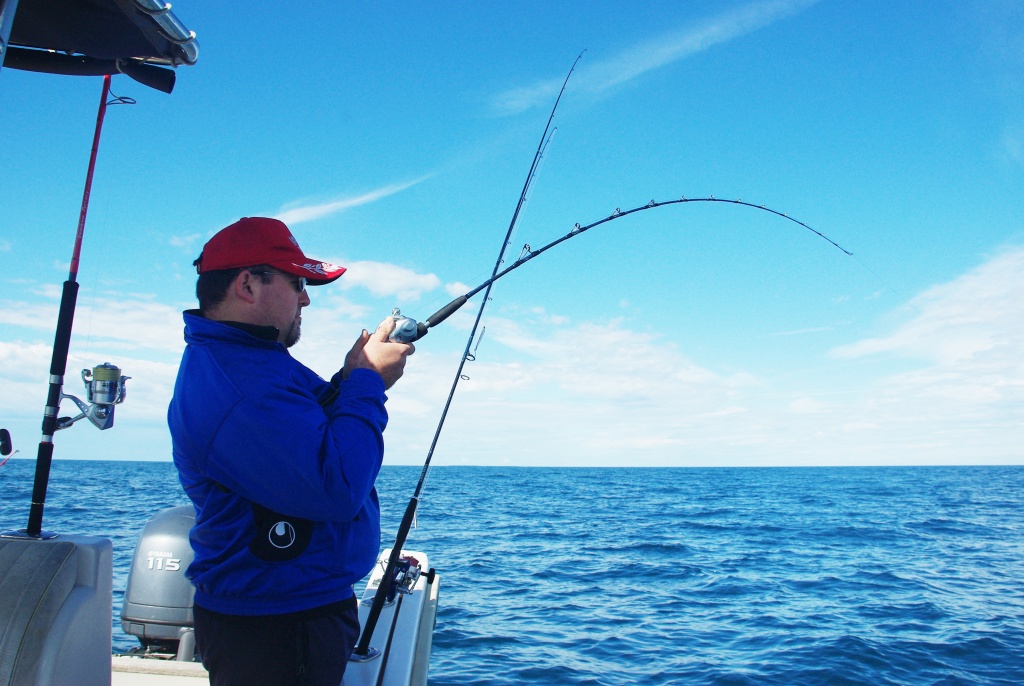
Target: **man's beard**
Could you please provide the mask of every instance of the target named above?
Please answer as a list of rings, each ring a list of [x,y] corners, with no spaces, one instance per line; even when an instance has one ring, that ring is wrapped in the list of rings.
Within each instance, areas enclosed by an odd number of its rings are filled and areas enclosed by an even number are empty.
[[[292,325],[284,336],[283,344],[286,348],[290,348],[296,344],[299,340],[301,335],[301,325],[295,322]]]

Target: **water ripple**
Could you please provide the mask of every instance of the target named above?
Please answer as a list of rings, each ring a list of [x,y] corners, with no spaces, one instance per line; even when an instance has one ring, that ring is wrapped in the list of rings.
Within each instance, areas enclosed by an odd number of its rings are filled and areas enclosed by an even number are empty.
[[[1024,467],[752,469],[529,469],[434,468],[408,546],[427,551],[441,576],[441,599],[431,664],[430,684],[578,684],[849,685],[1023,684],[1024,676]],[[117,623],[131,554],[142,525],[158,510],[186,502],[169,463],[55,461],[44,526],[49,529],[111,537],[115,548],[114,642],[120,651],[133,645]],[[13,460],[0,470],[0,503],[6,528],[22,526],[31,488],[32,462]],[[384,467],[378,485],[384,507],[384,544],[388,546],[419,473],[419,467]]]

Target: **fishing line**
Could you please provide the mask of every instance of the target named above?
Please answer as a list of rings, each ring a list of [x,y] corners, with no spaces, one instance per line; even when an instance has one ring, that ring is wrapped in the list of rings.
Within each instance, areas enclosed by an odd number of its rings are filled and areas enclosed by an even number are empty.
[[[924,314],[917,306],[913,304],[912,300],[892,286],[887,280],[882,278],[878,273],[856,256],[853,257],[862,267],[879,281],[883,286],[894,294],[898,298],[904,302],[906,307],[908,307],[920,315]]]
[[[96,305],[97,293],[102,275],[102,271],[98,276],[92,278],[90,287],[88,316],[81,339],[85,350],[78,356],[87,360],[91,355],[91,345],[95,340],[93,336],[93,326],[97,310]],[[111,203],[104,201],[99,209],[94,209],[92,226],[99,224],[101,230],[110,226],[109,216]],[[121,159],[121,152],[120,140],[116,135],[117,129],[114,129],[115,136],[111,137],[111,126],[107,127],[106,149],[110,151],[106,157],[116,159]],[[106,100],[105,108],[118,105],[136,105],[137,101],[133,98],[126,96],[120,96],[114,93],[112,87],[107,89],[107,94],[110,98]],[[102,217],[97,221],[96,217],[97,213],[101,213]],[[90,191],[90,202],[93,200]]]

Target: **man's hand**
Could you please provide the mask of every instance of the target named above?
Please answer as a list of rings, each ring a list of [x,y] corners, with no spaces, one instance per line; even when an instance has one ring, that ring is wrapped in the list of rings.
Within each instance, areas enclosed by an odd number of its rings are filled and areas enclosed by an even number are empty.
[[[378,372],[384,381],[387,390],[403,375],[407,357],[415,352],[413,344],[392,343],[388,338],[395,325],[394,319],[390,316],[385,318],[371,335],[365,329],[346,356],[342,379],[347,378],[352,369],[365,368]]]

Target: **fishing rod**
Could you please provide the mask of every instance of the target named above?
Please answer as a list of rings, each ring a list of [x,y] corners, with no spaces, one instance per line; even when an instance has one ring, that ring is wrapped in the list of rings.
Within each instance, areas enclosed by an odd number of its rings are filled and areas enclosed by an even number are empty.
[[[465,294],[456,298],[421,322],[402,316],[397,307],[393,313],[397,324],[391,335],[391,340],[403,343],[413,342],[425,336],[431,328],[439,324],[457,311],[473,296],[485,288],[489,289],[493,283],[548,250],[595,227],[631,214],[671,205],[699,202],[739,205],[770,213],[797,224],[821,238],[846,254],[852,256],[851,252],[824,234],[801,221],[786,214],[767,207],[738,199],[734,200],[714,197],[689,198],[685,197],[659,202],[652,200],[645,205],[623,211],[618,208],[610,215],[584,226],[577,223],[571,231],[537,249],[532,249],[529,244],[525,245],[518,259],[504,270],[492,273],[491,277]]]
[[[408,577],[400,578],[409,568],[409,564],[402,565],[401,552],[414,521],[420,495],[428,473],[432,457],[466,362],[471,356],[470,350],[485,308],[492,285],[496,281],[514,230],[547,145],[550,141],[551,124],[566,86],[585,50],[577,56],[564,81],[550,113],[496,260],[489,280],[473,292],[486,289],[465,347],[413,495],[405,511],[381,581],[377,589],[359,640],[353,652],[352,660],[367,661],[381,654],[369,645],[373,632],[385,603],[392,599],[397,591],[411,591],[406,582],[416,580]],[[402,319],[396,307],[392,316],[396,318],[396,332]]]
[[[38,447],[28,523],[25,529],[0,533],[4,537],[39,539],[52,539],[56,534],[42,530],[42,521],[54,449],[53,437],[57,430],[68,428],[80,419],[86,418],[101,430],[111,428],[114,418],[114,405],[123,402],[125,395],[125,383],[130,377],[122,376],[120,368],[108,363],[81,371],[81,375],[86,387],[87,403],[63,391],[79,285],[77,279],[89,203],[104,118],[109,104],[134,104],[134,99],[115,96],[109,103],[111,75],[104,75],[103,83],[83,196],[68,278],[63,284],[50,366],[49,386],[42,424],[42,436]],[[60,402],[65,399],[74,401],[81,413],[75,417],[58,417]],[[0,452],[11,448],[8,434],[7,441],[1,441]]]

